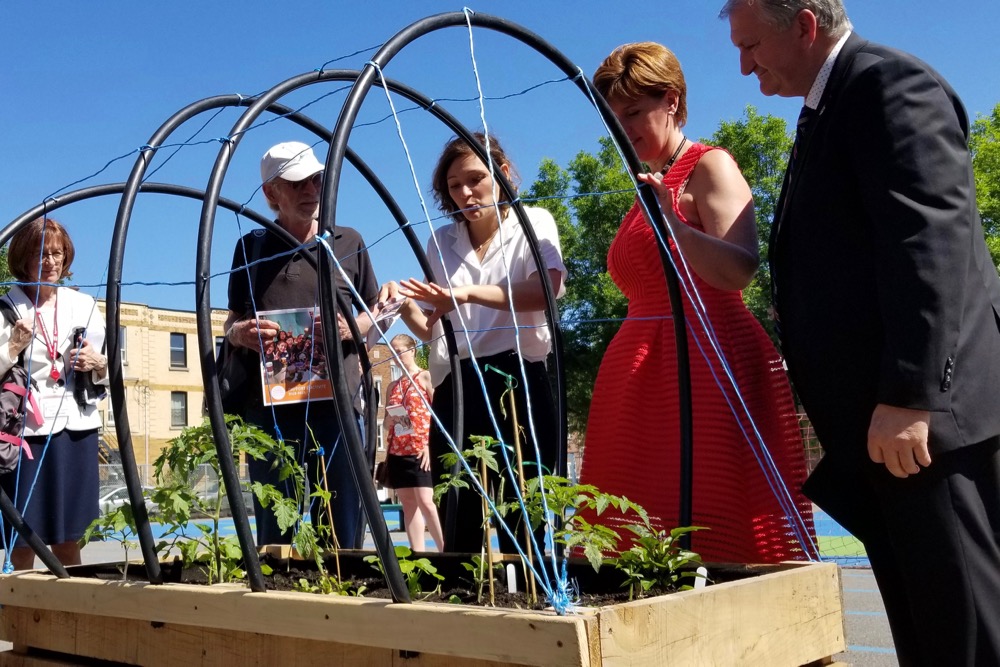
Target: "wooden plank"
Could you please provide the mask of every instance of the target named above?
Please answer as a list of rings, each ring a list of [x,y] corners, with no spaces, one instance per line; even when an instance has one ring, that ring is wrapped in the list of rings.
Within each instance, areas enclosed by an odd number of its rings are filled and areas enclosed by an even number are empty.
[[[267,667],[284,664],[300,667],[325,667],[341,665],[347,667],[525,667],[517,664],[430,654],[401,655],[398,650],[241,632],[76,614],[66,612],[5,607],[3,623],[18,627],[18,638],[26,643],[18,649],[23,653],[36,649],[61,652],[66,661],[36,662],[42,658],[8,652],[1,665],[56,665],[79,664],[82,659],[97,659],[147,667],[174,667],[178,665]],[[54,652],[46,660],[53,660]]]
[[[43,610],[60,610],[81,614],[260,633],[299,638],[490,660],[496,662],[543,667],[575,667],[589,664],[589,648],[585,626],[591,619],[433,603],[394,604],[385,600],[312,595],[294,592],[254,593],[239,585],[196,586],[179,584],[152,585],[144,583],[110,582],[79,578],[60,580],[45,574],[27,573],[6,576],[0,585],[1,605]]]
[[[805,568],[795,567],[768,576],[766,586],[761,579],[747,579],[647,601],[640,601],[604,608],[598,613],[604,666],[657,667],[664,665],[740,665],[797,666],[844,651],[846,647],[838,567],[830,562]]]
[[[48,574],[24,573],[0,577],[0,635],[20,646],[34,646],[132,664],[158,664],[151,661],[166,656],[166,664],[315,664],[310,656],[321,655],[323,663],[383,667],[497,667],[530,666],[603,667],[675,664],[738,665],[743,664],[798,665],[827,658],[845,649],[839,571],[834,564],[794,564],[758,568],[769,575],[715,586],[706,589],[608,607],[573,617],[433,603],[393,604],[388,601],[278,592],[252,593],[243,586],[152,585],[82,579],[58,580]],[[400,650],[419,652],[420,656],[402,658]]]
[[[81,660],[75,659],[71,656],[56,656],[46,655],[40,656],[28,654],[22,654],[9,650],[7,651],[0,651],[0,667],[69,667],[84,664]]]

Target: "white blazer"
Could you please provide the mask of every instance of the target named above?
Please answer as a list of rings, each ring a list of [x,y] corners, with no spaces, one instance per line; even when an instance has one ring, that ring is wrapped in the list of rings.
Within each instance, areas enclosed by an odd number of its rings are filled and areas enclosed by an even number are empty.
[[[57,325],[58,333],[57,350],[62,356],[55,361],[61,376],[59,382],[51,378],[52,361],[49,357],[42,331],[35,324],[35,305],[19,287],[15,285],[4,298],[12,303],[20,318],[30,321],[36,334],[25,351],[25,363],[37,387],[36,397],[43,413],[44,421],[39,427],[30,416],[26,419],[25,436],[46,435],[64,430],[83,431],[102,427],[102,421],[95,402],[79,407],[64,381],[70,375],[64,364],[74,344],[72,337],[75,327],[86,327],[86,340],[100,352],[105,340],[105,319],[92,297],[70,288],[57,287]],[[10,369],[18,359],[10,357],[8,345],[12,330],[5,318],[0,317],[0,376]],[[107,375],[102,379],[92,372],[94,383],[108,385]]]

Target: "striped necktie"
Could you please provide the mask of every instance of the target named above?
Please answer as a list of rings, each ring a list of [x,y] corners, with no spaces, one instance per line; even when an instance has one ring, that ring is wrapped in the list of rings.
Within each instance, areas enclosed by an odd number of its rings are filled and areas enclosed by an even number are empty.
[[[798,157],[798,152],[804,141],[806,133],[810,124],[817,114],[816,110],[804,105],[801,110],[796,125],[796,134],[789,163],[788,170],[789,174],[792,174]]]

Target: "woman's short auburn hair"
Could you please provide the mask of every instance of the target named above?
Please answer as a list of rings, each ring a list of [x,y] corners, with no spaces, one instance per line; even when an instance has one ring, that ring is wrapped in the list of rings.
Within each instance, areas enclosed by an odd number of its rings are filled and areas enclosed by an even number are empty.
[[[647,95],[660,97],[671,90],[678,95],[678,106],[675,114],[680,127],[685,124],[687,115],[686,96],[686,84],[680,62],[672,51],[657,42],[639,42],[619,46],[606,58],[593,75],[593,83],[598,92],[609,101],[620,100],[635,100]]]
[[[37,218],[24,226],[12,237],[8,250],[8,266],[15,279],[22,282],[37,282],[38,275],[30,275],[31,262],[37,262],[42,251],[43,237],[46,248],[54,248],[58,243],[64,256],[60,279],[72,276],[70,269],[75,256],[75,248],[67,231],[59,222],[50,218]]]
[[[477,153],[463,137],[453,137],[445,146],[433,172],[432,181],[432,190],[439,209],[455,222],[465,222],[464,215],[452,199],[448,189],[447,174],[452,164],[458,159],[473,156],[479,157]],[[496,172],[504,164],[508,165],[510,175],[508,179],[516,193],[517,185],[517,171],[497,139],[491,134],[489,138],[490,157]],[[502,216],[506,215],[511,200],[501,188],[497,202]],[[486,143],[486,135],[481,132],[475,132],[471,135],[485,147]]]

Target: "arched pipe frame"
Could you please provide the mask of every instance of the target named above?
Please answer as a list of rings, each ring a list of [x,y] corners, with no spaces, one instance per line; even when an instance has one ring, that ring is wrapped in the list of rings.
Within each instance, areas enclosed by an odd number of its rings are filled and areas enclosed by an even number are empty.
[[[224,479],[227,483],[230,503],[233,507],[238,536],[250,562],[246,563],[250,574],[251,586],[254,590],[264,590],[252,538],[249,532],[249,524],[241,494],[237,491],[238,480],[229,450],[228,433],[224,427],[218,393],[218,385],[215,374],[214,341],[211,332],[210,309],[208,305],[208,261],[202,266],[202,254],[207,258],[209,253],[204,251],[211,246],[211,228],[205,236],[206,218],[213,218],[215,206],[221,205],[270,229],[275,229],[273,222],[219,196],[224,165],[220,172],[220,162],[228,163],[234,141],[229,141],[222,149],[208,190],[204,193],[188,188],[163,184],[142,183],[142,177],[150,159],[166,137],[182,123],[201,112],[222,106],[253,105],[261,109],[266,106],[269,110],[289,116],[292,120],[322,136],[329,134],[317,130],[315,124],[285,107],[260,101],[264,97],[273,99],[304,84],[285,82],[255,101],[235,96],[225,96],[207,99],[189,106],[177,113],[161,127],[140,154],[129,180],[123,188],[120,184],[86,189],[64,195],[27,213],[0,232],[0,244],[6,241],[20,226],[41,214],[81,199],[124,191],[116,222],[109,273],[114,273],[116,277],[108,283],[115,288],[108,293],[108,346],[111,351],[112,399],[120,445],[124,444],[123,459],[132,506],[139,508],[137,514],[145,514],[135,462],[134,454],[131,450],[131,441],[124,398],[120,358],[115,352],[121,347],[118,339],[121,266],[124,254],[124,241],[135,195],[139,192],[159,192],[190,197],[203,200],[202,223],[199,230],[199,255],[196,297],[199,303],[199,345],[203,360],[203,372],[206,377],[206,392],[209,398],[209,410],[215,433]],[[324,186],[322,224],[324,229],[332,229],[339,176],[339,167],[345,156],[357,166],[364,163],[354,161],[346,146],[347,137],[364,96],[370,88],[376,74],[373,65],[368,65],[357,80],[342,111],[331,145],[327,167],[334,178],[327,180]],[[687,366],[687,349],[682,310],[675,305],[680,303],[680,291],[665,249],[661,247],[660,251],[675,313],[675,335],[678,340],[679,374],[681,411],[682,460],[686,459],[686,482],[682,479],[682,493],[690,497],[690,393]],[[497,31],[513,37],[532,47],[555,64],[573,79],[590,100],[591,94],[586,83],[577,78],[579,71],[561,54],[535,35],[514,24],[498,18],[485,15],[471,15],[470,20],[473,25]],[[452,13],[428,18],[413,24],[396,35],[379,51],[372,63],[385,64],[405,45],[422,35],[442,28],[466,25],[465,13]],[[365,167],[358,169],[374,186],[393,213],[407,238],[426,275],[430,275],[423,250],[398,207],[385,190],[381,183]],[[613,136],[625,153],[629,168],[633,173],[638,172],[638,161],[621,129],[604,100],[596,96],[598,110],[612,131]],[[140,533],[140,539],[150,581],[160,583],[159,568],[152,546],[152,540],[147,517],[137,516]],[[640,185],[640,194],[649,210],[658,210],[655,196],[647,186]],[[460,125],[451,125],[457,134],[464,136],[485,161],[483,150]],[[454,372],[457,365],[453,331],[447,331],[446,335]],[[547,284],[547,294],[550,304],[547,315],[551,322],[557,322],[551,285]],[[307,74],[289,81],[296,82],[303,78],[313,82],[327,78],[326,72]],[[412,100],[433,111],[438,107],[432,102],[416,94]],[[659,231],[662,238],[667,238],[668,233],[662,221],[658,219],[650,221]],[[683,520],[685,513],[690,517],[690,500],[682,497],[682,524],[691,522]],[[360,451],[360,441],[355,437],[356,448],[359,455],[351,459],[363,466],[363,455]],[[347,395],[342,366],[334,376],[341,378],[341,393]],[[565,400],[560,400],[561,428],[565,426]],[[349,427],[344,433],[353,431],[357,437],[356,424],[352,418],[347,420]],[[456,426],[460,428],[461,420],[461,404],[456,409]],[[62,567],[52,557],[53,563],[45,563],[55,572]],[[375,533],[380,522],[385,527],[380,514],[377,523],[369,516]],[[336,308],[327,297],[321,307]],[[45,556],[40,551],[51,553],[43,546],[35,551],[46,561]],[[327,266],[325,270],[336,280],[336,274]],[[391,547],[388,551],[390,561],[395,561]],[[522,218],[522,223],[529,234],[531,229]],[[355,465],[352,470],[357,478],[359,466]],[[321,252],[321,271],[323,262],[328,261]],[[558,328],[554,331],[558,349]],[[251,114],[249,109],[239,125]],[[370,494],[374,497],[374,489],[369,483]],[[218,430],[218,424],[222,424],[222,438]],[[536,261],[542,266],[541,258],[537,256]],[[131,461],[131,465],[126,464],[126,455]],[[338,164],[337,168],[331,169],[333,162]],[[534,240],[535,251],[537,253],[537,240]],[[0,510],[4,503],[0,497]],[[357,75],[352,73],[344,80]],[[234,131],[233,136],[242,136]],[[560,399],[564,394],[560,388]],[[345,415],[338,415],[342,421]],[[396,598],[406,599],[404,595]]]
[[[363,69],[342,107],[327,158],[327,172],[330,176],[324,182],[321,204],[321,225],[324,230],[334,229],[341,165],[347,151],[349,137],[364,100],[380,73],[403,48],[420,37],[445,28],[473,26],[505,34],[532,48],[555,65],[575,83],[588,99],[595,102],[597,109],[626,158],[628,169],[633,176],[640,172],[640,163],[629,141],[606,101],[592,89],[577,67],[560,52],[536,34],[516,24],[498,17],[470,12],[450,12],[429,17],[413,23],[389,39]],[[681,477],[679,525],[688,527],[692,521],[692,408],[690,384],[690,366],[685,319],[679,279],[673,266],[666,243],[670,233],[661,216],[646,217],[664,243],[658,245],[672,307],[678,366],[679,420],[681,451]],[[542,270],[545,289],[547,318],[554,322],[558,321],[554,296],[547,274]],[[654,212],[660,209],[654,192],[647,184],[637,184],[646,211]],[[539,267],[543,266],[530,225],[524,227]],[[560,437],[563,442],[566,421],[564,396],[560,396],[560,427],[563,431]],[[682,537],[685,546],[690,546],[690,535]],[[556,366],[557,375],[561,373],[561,365]]]
[[[251,588],[263,592],[264,584],[246,510],[244,505],[219,398],[208,286],[211,239],[209,234],[207,244],[200,243],[197,262],[196,299],[197,304],[200,352],[209,413],[220,463],[220,470],[234,514],[234,523],[244,556]],[[224,106],[252,106],[256,101],[233,95],[209,98],[188,106],[171,117],[153,136],[136,161],[119,208],[109,265],[110,283],[117,287],[113,292],[109,291],[108,328],[115,336],[110,349],[117,349],[120,284],[125,239],[135,197],[153,153],[177,127],[199,113]],[[368,181],[393,213],[400,227],[406,224],[405,217],[384,186],[365,163],[352,153],[348,159]],[[328,142],[330,134],[323,126],[283,105],[272,103],[265,105],[266,110],[284,116]],[[132,450],[122,386],[118,400],[113,396],[119,428],[120,443],[125,442],[125,449]],[[380,512],[377,520],[369,518],[377,544],[395,556],[383,518]],[[277,225],[256,214],[251,218],[275,233],[291,247],[297,247],[299,242]],[[147,520],[146,531],[140,530],[140,543],[145,531],[149,546],[142,551],[151,573],[159,573]],[[377,404],[369,399],[365,408],[370,438],[374,439],[374,414]],[[366,392],[370,399],[372,394],[371,367],[366,355],[362,355]],[[403,230],[412,247],[419,249],[421,244],[407,224]],[[362,344],[362,338],[352,317],[347,319],[356,343]],[[402,575],[398,573],[396,585],[390,580],[390,587],[407,595]],[[216,194],[215,201],[238,213],[245,212],[241,206],[228,204]],[[352,71],[339,71],[342,80],[353,80],[357,73]],[[202,194],[203,209],[217,207]],[[340,303],[341,310],[349,312],[349,305]],[[312,262],[313,258],[307,254],[305,259]],[[139,489],[137,474],[134,486]],[[203,240],[201,227],[198,240]],[[312,80],[315,75],[304,75]]]
[[[274,107],[279,98],[302,87],[328,81],[354,81],[359,72],[351,70],[331,70],[303,74],[282,82],[254,100],[231,130],[229,139],[221,148],[209,180],[201,217],[196,268],[196,296],[200,350],[210,418],[217,443],[228,442],[218,391],[209,308],[210,253],[215,211],[213,200],[218,198],[228,165],[243,135],[261,113]],[[408,601],[409,597],[370,475],[344,374],[342,351],[338,340],[333,338],[334,328],[324,327],[324,340],[327,350],[337,350],[337,354],[327,355],[328,364],[332,360],[330,378],[333,385],[337,414],[355,481],[368,522],[371,527],[376,548],[386,570],[389,587],[395,601]],[[355,157],[351,161],[384,201],[406,237],[424,272],[429,275],[430,269],[420,243],[401,210],[371,170]],[[350,323],[353,319],[347,306],[336,303],[336,288],[324,298],[323,289],[337,279],[326,254],[321,252],[319,256],[319,274],[330,278],[320,282],[322,318],[332,322],[332,316],[339,309]],[[457,350],[453,330],[446,324],[445,331],[454,372],[458,372]],[[433,101],[395,82],[393,86],[428,108],[433,107]],[[247,561],[248,574],[252,588],[259,572],[259,563]],[[460,419],[461,397],[456,396],[456,417]],[[328,142],[330,133],[310,127]],[[225,457],[220,447],[220,459]]]
[[[141,181],[152,154],[178,126],[202,112],[226,106],[247,106],[253,101],[235,94],[210,98],[195,103],[174,114],[153,136],[138,158],[129,181],[125,183],[95,186],[64,194],[26,212],[0,232],[0,244],[4,243],[23,225],[39,216],[76,202],[101,196],[124,194],[119,207],[109,266],[109,284],[114,286],[108,293],[109,370],[116,427],[130,501],[137,509],[135,515],[148,579],[155,584],[162,581],[141,493],[141,483],[137,474],[122,380],[118,336],[120,321],[120,288],[125,239],[133,205],[138,192],[174,195],[205,201],[204,191],[177,185]],[[422,247],[398,206],[369,167],[352,153],[347,158],[371,184],[393,214],[426,270],[426,260],[422,255]],[[10,502],[0,498],[0,509],[10,504],[9,519],[50,570],[61,576],[68,576],[58,561],[36,537]],[[270,219],[231,200],[220,198],[218,204],[270,230],[293,248],[299,243]],[[325,127],[283,105],[271,104],[267,111],[284,116],[327,141],[331,134]],[[245,553],[254,561],[256,556],[248,520],[236,521],[236,529]],[[366,407],[370,438],[374,439],[375,402],[370,400]],[[368,396],[372,395],[371,367],[368,359],[362,355]],[[241,508],[246,516],[241,494],[237,491],[229,499],[235,515]],[[232,456],[220,457],[225,481],[229,489],[238,489],[235,465],[231,482],[225,480],[224,462]],[[363,340],[352,317],[348,318],[355,341]],[[338,75],[341,80],[354,80],[356,71],[341,71]],[[307,254],[305,259],[315,265],[315,259]],[[214,364],[214,342],[209,356]],[[224,447],[229,447],[228,432]],[[134,491],[139,500],[131,498]],[[263,591],[263,578],[259,583]]]
[[[331,81],[355,81],[359,73],[353,70],[330,70],[299,75],[279,84],[258,98],[248,101],[250,106],[229,133],[233,138],[221,148],[204,201],[199,237],[196,299],[198,316],[209,315],[204,328],[199,318],[199,343],[210,418],[217,443],[223,440],[217,429],[214,403],[218,402],[218,417],[227,440],[220,402],[213,398],[213,389],[217,394],[218,386],[214,364],[214,341],[211,331],[206,278],[211,276],[209,268],[211,237],[205,239],[206,225],[214,225],[214,213],[211,201],[213,182],[217,182],[216,191],[220,188],[230,159],[240,138],[264,110],[283,113],[329,142],[330,133],[272,101],[304,86]],[[346,406],[347,415],[337,412],[352,464],[352,470],[380,556],[385,564],[392,588],[393,569],[399,569],[370,476],[354,418],[352,405],[344,376],[343,359],[339,358],[330,375],[333,383],[339,378],[343,381],[343,393],[339,394],[334,386],[337,405]],[[348,149],[346,154],[349,161],[371,185],[384,202],[404,234],[425,275],[430,277],[431,269],[423,249],[404,213],[372,171]],[[468,140],[485,159],[485,152],[469,131],[439,105],[421,93],[399,82],[387,81],[389,89],[429,111],[455,132]],[[454,377],[461,377],[453,326],[447,320],[443,325]],[[462,391],[456,391],[454,408],[455,421],[453,433],[462,433]],[[320,274],[337,281],[336,273],[330,265],[323,267],[324,254],[320,253]],[[398,589],[394,593],[394,599],[400,602],[409,598],[399,573]],[[501,186],[512,200],[517,196],[511,185],[501,177]],[[339,341],[326,339],[327,349],[340,349]],[[518,214],[523,225],[530,230],[524,213],[521,209]],[[343,303],[337,305],[341,312],[349,314]],[[239,503],[241,498],[230,498],[230,503]],[[324,328],[324,333],[332,335],[333,329]],[[321,280],[321,299],[323,287],[327,282]],[[346,317],[347,321],[353,323],[353,317]],[[384,540],[379,534],[384,531]]]

